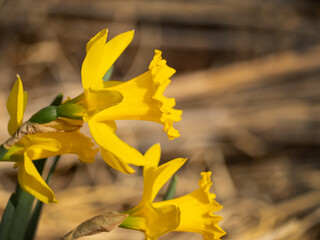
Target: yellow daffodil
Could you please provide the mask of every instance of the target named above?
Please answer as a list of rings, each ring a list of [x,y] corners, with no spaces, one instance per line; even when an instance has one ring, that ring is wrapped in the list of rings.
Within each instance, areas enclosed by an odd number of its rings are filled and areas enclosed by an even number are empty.
[[[162,94],[170,82],[169,78],[174,74],[175,70],[167,66],[166,61],[161,58],[161,51],[157,50],[147,72],[127,82],[115,81],[103,81],[103,77],[132,40],[135,31],[129,31],[119,35],[107,42],[107,31],[105,28],[89,41],[86,48],[87,54],[84,60],[81,71],[84,93],[69,102],[69,104],[78,104],[79,107],[73,109],[74,117],[83,116],[83,120],[88,122],[92,136],[100,147],[103,158],[110,166],[124,173],[132,173],[135,171],[127,164],[132,164],[140,166],[145,165],[145,160],[142,154],[132,147],[125,143],[115,135],[116,129],[116,125],[114,120],[121,120],[125,119],[153,121],[164,125],[164,131],[166,131],[169,139],[173,139],[179,136],[178,131],[172,127],[174,121],[179,121],[182,111],[173,109],[175,105],[175,100],[166,98]]]
[[[73,153],[78,155],[80,160],[86,163],[94,162],[94,157],[97,151],[92,148],[94,144],[85,136],[78,131],[74,132],[39,133],[35,134],[25,135],[9,149],[7,153],[3,157],[0,161],[12,161],[16,162],[14,166],[19,168],[18,173],[18,181],[21,188],[45,203],[56,202],[54,193],[52,191],[42,178],[31,160],[35,160],[68,153]],[[11,136],[14,135],[23,122],[23,117],[27,101],[27,94],[23,90],[23,86],[19,75],[14,85],[8,99],[7,106],[10,117],[8,125],[8,130]]]
[[[209,192],[211,184],[210,176],[212,172],[205,172],[201,173],[202,178],[199,182],[199,189],[189,194],[175,199],[158,202],[152,202],[160,189],[179,168],[185,163],[186,159],[179,158],[158,166],[160,158],[160,147],[158,144],[151,147],[145,155],[148,162],[144,167],[143,173],[144,177],[144,188],[142,200],[136,207],[125,212],[130,215],[121,225],[121,227],[143,231],[147,240],[154,240],[166,233],[172,231],[177,231],[194,232],[202,234],[205,240],[213,239],[217,240],[226,233],[216,224],[223,218],[212,214],[222,208],[214,199],[215,195]]]

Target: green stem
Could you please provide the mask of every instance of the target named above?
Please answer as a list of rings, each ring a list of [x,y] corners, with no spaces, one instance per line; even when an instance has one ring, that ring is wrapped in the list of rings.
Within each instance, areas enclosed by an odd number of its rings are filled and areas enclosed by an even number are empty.
[[[9,149],[5,148],[3,144],[0,146],[0,161],[2,159],[4,155],[8,152]]]

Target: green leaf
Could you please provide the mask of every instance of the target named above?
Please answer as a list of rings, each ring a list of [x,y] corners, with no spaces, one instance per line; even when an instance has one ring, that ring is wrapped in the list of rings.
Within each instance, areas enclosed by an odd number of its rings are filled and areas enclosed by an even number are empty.
[[[103,81],[109,81],[111,78],[114,68],[113,64],[106,73],[103,78]]]
[[[177,177],[174,175],[169,185],[165,195],[163,199],[164,200],[169,200],[174,198],[175,196],[177,184]]]
[[[13,192],[8,202],[2,217],[0,225],[0,239],[8,239],[9,229],[12,221],[16,206],[16,194],[14,193]]]
[[[18,240],[23,239],[24,234],[28,224],[28,220],[31,212],[34,199],[35,198],[31,195],[25,192],[21,189],[19,185],[17,185],[16,192],[16,201],[17,199],[15,210],[13,214],[8,233],[8,238],[6,238],[12,240],[10,239]],[[7,239],[2,239],[5,240]]]

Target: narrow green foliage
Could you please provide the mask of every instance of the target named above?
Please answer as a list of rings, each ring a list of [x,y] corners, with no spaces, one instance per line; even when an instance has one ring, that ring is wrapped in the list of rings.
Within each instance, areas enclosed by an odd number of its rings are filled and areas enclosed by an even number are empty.
[[[61,105],[63,98],[63,93],[59,93],[51,103],[50,105],[53,106],[57,106]]]
[[[177,177],[174,175],[172,178],[172,179],[169,185],[165,195],[163,199],[164,200],[169,200],[174,198],[175,196],[177,184]]]
[[[111,78],[114,68],[113,64],[106,73],[103,78],[103,81],[109,81]]]
[[[13,218],[13,214],[14,214],[17,203],[16,202],[16,193],[13,193],[10,198],[3,214],[2,217],[0,225],[0,239],[8,239],[9,231],[10,226]]]
[[[31,195],[25,192],[21,189],[19,185],[17,185],[16,192],[16,203],[10,224],[7,237],[2,240],[10,239],[19,240],[23,239],[24,234],[26,230],[28,224],[28,220],[31,212],[34,199],[35,198]]]
[[[48,185],[51,181],[52,177],[57,165],[59,160],[61,156],[59,155],[60,156],[56,156],[54,161],[51,167],[47,177],[46,182]]]

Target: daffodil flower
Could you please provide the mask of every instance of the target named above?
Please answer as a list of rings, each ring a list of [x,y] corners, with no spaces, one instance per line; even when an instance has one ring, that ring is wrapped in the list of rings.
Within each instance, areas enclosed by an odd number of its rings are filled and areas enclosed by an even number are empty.
[[[80,160],[86,163],[93,162],[97,150],[92,148],[94,145],[89,138],[78,131],[73,132],[40,133],[35,134],[25,135],[17,142],[9,148],[8,152],[4,155],[1,161],[11,161],[15,162],[15,167],[19,167],[18,174],[18,182],[22,189],[34,196],[40,200],[46,203],[56,202],[55,196],[53,192],[45,182],[37,170],[32,161],[53,156],[64,154],[73,153],[78,155]],[[8,98],[7,107],[10,117],[8,125],[8,131],[12,137],[23,123],[23,117],[27,101],[27,93],[23,91],[23,86],[19,75]]]
[[[212,214],[222,208],[214,199],[215,195],[209,192],[212,183],[210,179],[211,172],[205,172],[201,173],[202,178],[199,182],[200,189],[181,197],[166,201],[152,202],[160,189],[179,168],[185,163],[186,159],[180,158],[172,160],[158,167],[160,156],[160,145],[156,144],[149,149],[145,155],[148,162],[144,167],[143,171],[144,179],[144,188],[142,200],[137,206],[125,212],[130,215],[121,225],[121,227],[143,231],[147,240],[155,240],[162,235],[171,231],[176,231],[193,232],[202,234],[205,240],[213,239],[217,240],[226,233],[216,224],[223,218]]]
[[[147,72],[127,82],[117,81],[103,81],[103,77],[132,40],[135,31],[129,31],[119,35],[107,42],[107,31],[105,28],[89,41],[86,48],[87,54],[84,60],[81,71],[84,93],[64,105],[61,106],[61,113],[69,111],[63,111],[63,108],[69,108],[75,118],[82,116],[84,121],[88,122],[91,133],[93,137],[100,147],[103,158],[110,166],[124,173],[132,173],[135,171],[128,165],[131,164],[141,166],[145,164],[145,159],[141,153],[118,138],[115,133],[117,129],[114,120],[124,120],[124,119],[153,121],[164,125],[164,131],[166,131],[169,139],[173,139],[179,136],[179,132],[173,128],[173,122],[181,120],[182,111],[173,109],[175,105],[175,100],[166,98],[162,94],[170,82],[169,78],[175,73],[174,69],[167,66],[166,61],[161,58],[161,51],[157,50]],[[74,104],[78,106],[73,108]]]

